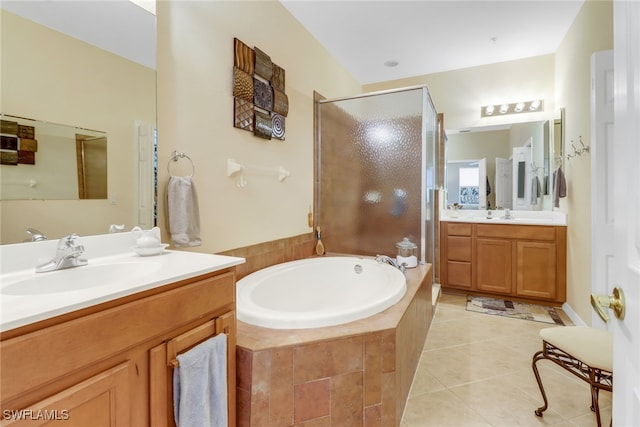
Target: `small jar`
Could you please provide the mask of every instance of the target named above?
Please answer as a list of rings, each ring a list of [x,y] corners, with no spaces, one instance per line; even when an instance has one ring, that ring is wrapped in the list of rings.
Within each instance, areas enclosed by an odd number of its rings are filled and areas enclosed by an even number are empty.
[[[417,258],[416,253],[417,245],[405,237],[402,241],[396,244],[398,251],[396,259],[398,265],[405,264],[407,268],[415,268],[417,265]]]

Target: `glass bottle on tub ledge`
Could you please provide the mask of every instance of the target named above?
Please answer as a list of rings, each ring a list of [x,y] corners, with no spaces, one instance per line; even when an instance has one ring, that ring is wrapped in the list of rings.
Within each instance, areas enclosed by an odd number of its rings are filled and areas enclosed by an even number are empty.
[[[405,237],[402,241],[397,243],[396,246],[398,249],[396,260],[399,265],[405,264],[407,268],[415,268],[417,265],[417,258],[416,253],[417,245],[410,241],[408,237]]]

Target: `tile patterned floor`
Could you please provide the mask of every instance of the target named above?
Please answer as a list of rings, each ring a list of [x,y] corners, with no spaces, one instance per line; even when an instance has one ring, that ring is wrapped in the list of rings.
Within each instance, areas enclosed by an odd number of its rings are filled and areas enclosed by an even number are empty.
[[[548,324],[465,311],[466,296],[443,294],[440,298],[408,400],[401,427],[451,426],[456,427],[479,426],[534,426],[549,425],[561,427],[596,427],[595,414],[590,411],[590,392],[587,384],[549,361],[539,361],[538,365],[549,403],[549,407],[541,419],[533,413],[543,402],[531,367],[532,355],[542,348],[538,330],[552,326]],[[600,403],[603,425],[608,426],[611,418],[611,393],[600,392]]]

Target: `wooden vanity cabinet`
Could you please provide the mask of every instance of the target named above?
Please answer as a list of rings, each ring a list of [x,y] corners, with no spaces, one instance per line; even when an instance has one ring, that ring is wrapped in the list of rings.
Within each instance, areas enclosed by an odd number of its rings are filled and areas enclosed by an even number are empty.
[[[65,426],[149,426],[174,425],[172,409],[172,368],[170,364],[177,354],[218,333],[227,333],[227,372],[229,416],[229,426],[235,426],[235,356],[236,330],[235,307],[235,274],[232,268],[172,284],[5,332],[0,337],[0,355],[1,425],[44,425],[54,420]],[[165,348],[171,348],[172,358],[167,360]],[[160,364],[159,354],[165,355]]]
[[[444,288],[462,289],[481,294],[486,293],[495,295],[553,302],[564,302],[566,298],[566,227],[555,226],[441,222],[441,259],[443,263],[441,274],[441,283]],[[460,279],[459,269],[467,254],[461,255],[460,249],[462,229],[471,247],[469,263],[470,278],[467,283]]]

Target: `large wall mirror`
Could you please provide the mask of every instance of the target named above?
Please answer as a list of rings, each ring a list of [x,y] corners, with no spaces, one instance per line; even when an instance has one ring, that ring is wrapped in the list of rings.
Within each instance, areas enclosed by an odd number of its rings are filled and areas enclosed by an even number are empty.
[[[124,224],[129,229],[144,222],[139,215],[141,201],[140,188],[153,188],[139,180],[152,180],[153,176],[140,174],[140,164],[150,159],[139,159],[139,145],[154,139],[156,116],[156,20],[154,14],[129,1],[79,2],[35,0],[31,1],[3,0],[0,4],[0,34],[2,42],[1,87],[0,97],[3,121],[18,122],[38,128],[35,164],[1,165],[0,207],[2,211],[0,244],[24,242],[26,228],[37,228],[50,238],[58,238],[68,233],[99,234],[108,232],[110,224]],[[65,138],[69,146],[62,146],[62,139],[49,143],[45,133],[59,131],[58,124],[72,130],[73,135]],[[103,170],[93,175],[77,156],[84,152],[90,158],[85,160],[101,166]],[[46,166],[48,175],[33,177],[40,166]],[[88,181],[101,182],[95,189]],[[64,151],[70,158],[62,157]]]
[[[553,172],[562,165],[563,147],[563,111],[558,111],[553,117],[543,120],[472,128],[461,130],[448,130],[445,148],[446,168],[446,201],[448,206],[457,204],[464,209],[552,210],[552,182]]]

